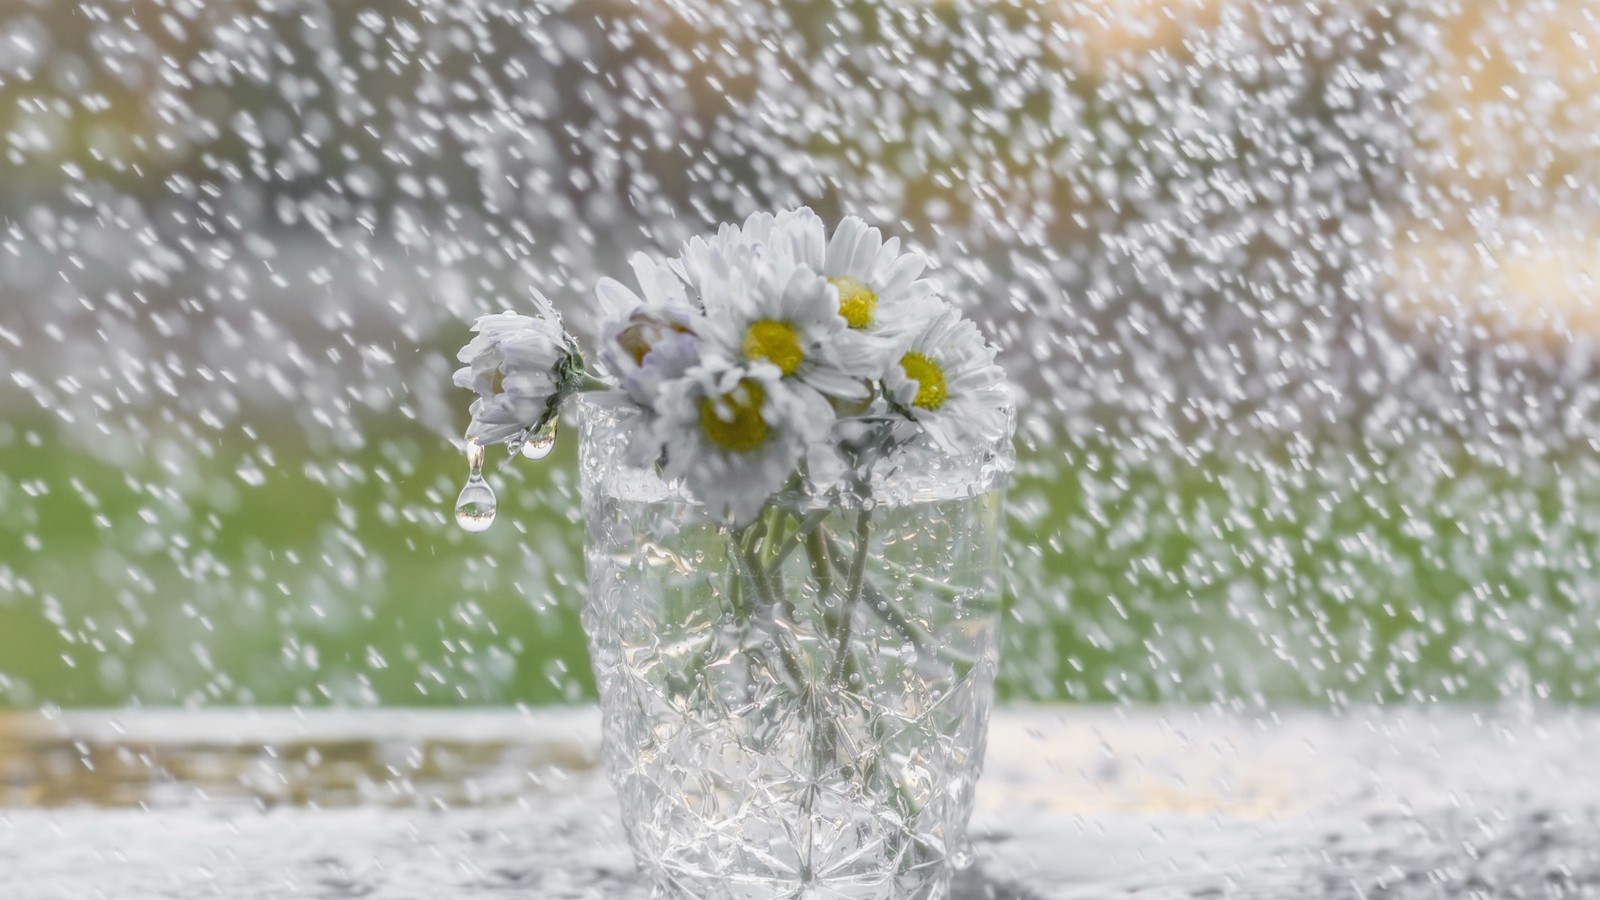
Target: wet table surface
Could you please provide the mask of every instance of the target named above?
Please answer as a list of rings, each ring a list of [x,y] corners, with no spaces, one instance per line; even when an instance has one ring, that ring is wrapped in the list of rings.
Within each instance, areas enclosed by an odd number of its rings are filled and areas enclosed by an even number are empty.
[[[1446,709],[1230,713],[1186,708],[1126,709],[1006,708],[995,715],[974,829],[978,862],[957,879],[956,898],[1399,897],[1600,897],[1600,713]],[[525,711],[122,711],[0,717],[0,896],[8,900],[108,898],[643,898],[598,759],[598,714],[581,708]]]

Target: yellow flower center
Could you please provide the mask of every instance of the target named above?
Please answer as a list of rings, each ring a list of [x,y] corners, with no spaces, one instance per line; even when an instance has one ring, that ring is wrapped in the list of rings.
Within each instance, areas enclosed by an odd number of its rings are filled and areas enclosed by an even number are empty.
[[[872,324],[877,304],[877,294],[856,279],[849,276],[828,279],[838,290],[840,305],[839,312],[853,329],[863,329]]]
[[[742,349],[747,359],[769,361],[778,367],[784,376],[791,375],[799,366],[805,357],[793,326],[785,322],[769,320],[761,320],[750,325],[743,340]]]
[[[505,374],[498,366],[494,371],[491,383],[491,394],[498,395],[504,392],[504,386]]]
[[[913,407],[932,411],[939,409],[947,399],[947,390],[944,372],[937,362],[923,354],[913,352],[902,356],[901,365],[908,377],[918,383],[918,390],[912,402]]]
[[[761,414],[765,398],[764,388],[752,380],[744,380],[738,389],[719,398],[705,398],[700,401],[700,424],[707,438],[717,445],[732,452],[745,453],[760,447],[766,439],[769,429]]]

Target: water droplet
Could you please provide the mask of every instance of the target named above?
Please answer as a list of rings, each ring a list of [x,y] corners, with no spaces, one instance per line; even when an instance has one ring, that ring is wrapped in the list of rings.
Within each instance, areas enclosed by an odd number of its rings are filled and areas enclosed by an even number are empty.
[[[553,417],[542,427],[525,438],[521,445],[521,453],[524,458],[531,460],[541,460],[547,457],[552,451],[557,435],[557,420]]]
[[[483,532],[492,525],[496,514],[496,498],[492,489],[481,477],[475,480],[470,480],[458,496],[455,512],[458,525],[468,532],[477,533]]]
[[[491,526],[496,515],[497,501],[493,490],[482,477],[484,448],[474,440],[467,443],[467,452],[469,463],[469,477],[467,483],[459,494],[455,509],[456,520],[459,526],[468,532],[481,533]]]
[[[247,459],[236,468],[236,475],[246,484],[252,487],[260,487],[266,483],[266,476],[262,469],[251,460]]]

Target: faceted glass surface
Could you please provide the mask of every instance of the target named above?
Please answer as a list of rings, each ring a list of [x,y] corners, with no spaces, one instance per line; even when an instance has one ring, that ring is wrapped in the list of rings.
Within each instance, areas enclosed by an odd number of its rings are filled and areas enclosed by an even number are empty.
[[[793,497],[742,530],[716,526],[682,490],[622,463],[617,414],[588,403],[583,410],[582,460],[590,587],[584,617],[602,702],[606,761],[637,858],[660,898],[932,898],[945,896],[952,868],[968,856],[965,837],[993,694],[999,603],[995,574],[996,540],[1009,455],[991,451],[966,460],[880,466],[869,503]]]

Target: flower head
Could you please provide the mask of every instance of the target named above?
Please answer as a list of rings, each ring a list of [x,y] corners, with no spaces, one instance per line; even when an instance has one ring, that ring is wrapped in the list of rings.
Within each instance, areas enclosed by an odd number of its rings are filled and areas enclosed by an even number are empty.
[[[641,289],[639,295],[614,279],[602,278],[595,288],[602,312],[598,330],[601,366],[620,381],[620,386],[633,402],[647,409],[653,405],[664,382],[680,377],[699,360],[699,340],[694,326],[698,311],[691,305],[683,284],[670,267],[638,252],[630,260]]]
[[[654,435],[665,450],[664,476],[683,479],[690,492],[704,504],[711,516],[741,524],[750,521],[766,502],[791,478],[808,446],[825,437],[833,422],[831,407],[818,394],[789,385],[775,364],[733,365],[715,362],[695,368],[663,392]]]
[[[852,353],[876,355],[881,368],[887,368],[902,353],[907,342],[940,310],[937,282],[920,278],[927,266],[926,256],[914,250],[902,251],[899,238],[883,239],[881,232],[858,217],[846,216],[828,236],[821,220],[807,209],[794,212],[772,239],[794,253],[800,262],[825,277],[837,294],[838,311],[849,327],[840,340]]]
[[[723,223],[713,235],[692,237],[684,245],[680,254],[670,265],[690,287],[701,285],[729,266],[782,257],[801,262],[820,273],[820,266],[811,264],[810,259],[821,257],[821,222],[809,208],[801,207],[776,213],[756,212],[737,225]],[[814,232],[819,241],[815,248],[806,244],[813,236],[812,222],[817,226]]]
[[[1009,422],[1010,397],[1001,368],[994,362],[995,350],[987,345],[975,324],[948,307],[916,335],[885,379],[885,390],[920,426],[931,442],[945,454],[962,455],[1005,438]]]
[[[837,311],[836,294],[815,271],[797,262],[790,254],[770,245],[759,245],[759,251],[707,256],[690,287],[697,292],[705,308],[701,331],[707,350],[736,365],[771,364],[791,387],[804,386],[830,398],[855,399],[869,395],[867,381],[879,376],[880,363],[839,340],[849,326]]]
[[[619,389],[611,401],[636,408],[642,413],[631,432],[628,454],[629,462],[642,467],[656,464],[662,449],[653,437],[657,403],[665,386],[683,377],[700,359],[700,340],[696,332],[699,311],[691,305],[681,280],[669,266],[638,252],[630,260],[640,287],[639,295],[614,279],[602,278],[595,288],[601,311],[598,336],[601,369],[614,378]]]
[[[532,317],[509,312],[479,317],[471,329],[477,334],[460,352],[457,359],[467,365],[454,372],[454,384],[478,393],[471,407],[472,420],[465,437],[482,446],[505,442],[548,422],[555,417],[561,400],[572,388],[574,346],[553,309],[545,302],[541,316]]]

